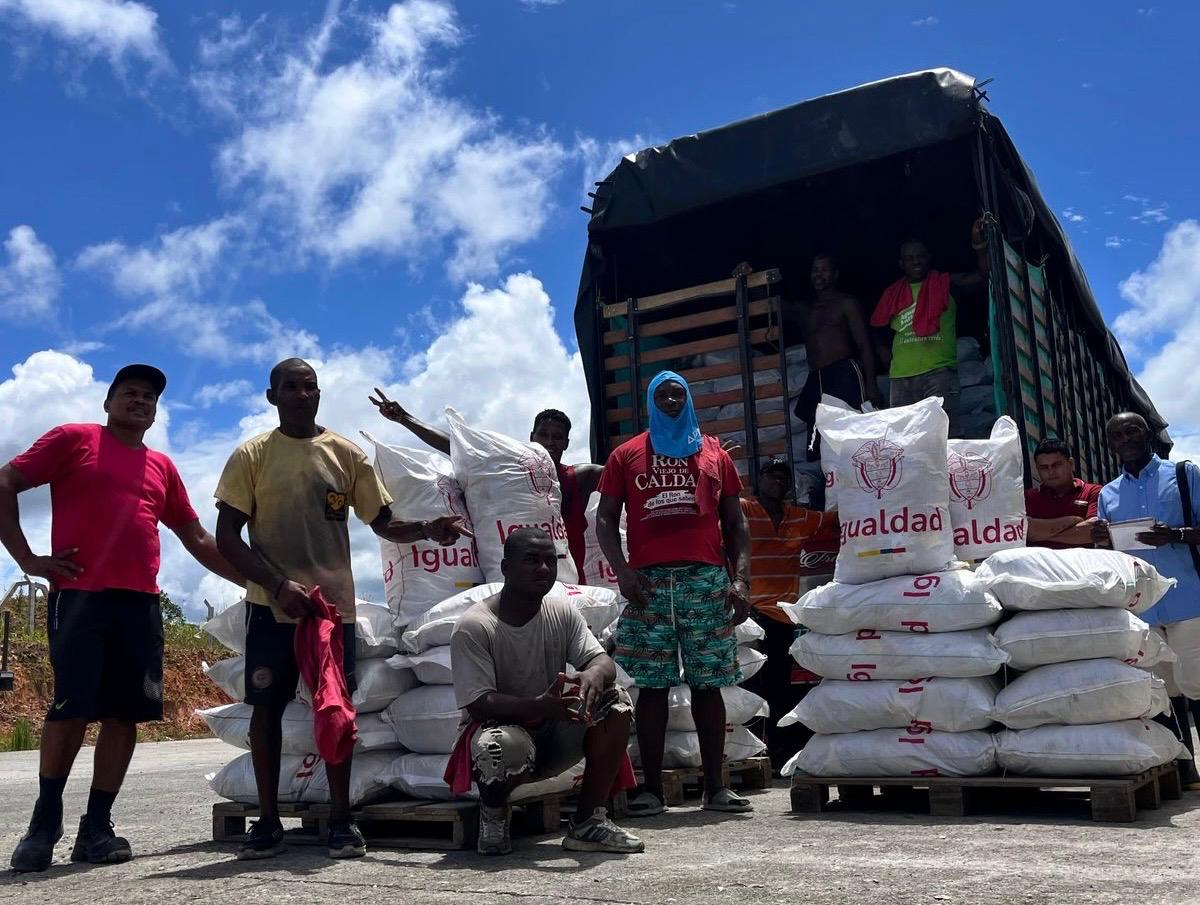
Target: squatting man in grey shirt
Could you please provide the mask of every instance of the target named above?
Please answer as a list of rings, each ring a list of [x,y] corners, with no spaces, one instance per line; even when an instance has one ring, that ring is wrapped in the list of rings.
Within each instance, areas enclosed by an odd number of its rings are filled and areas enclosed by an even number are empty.
[[[615,665],[589,630],[581,613],[565,599],[544,599],[556,581],[558,561],[553,539],[541,529],[525,528],[513,532],[505,543],[502,567],[504,586],[498,594],[476,604],[459,619],[451,643],[456,702],[464,710],[462,732],[468,733],[472,777],[477,784],[481,801],[478,852],[494,856],[511,852],[509,795],[521,784],[556,775],[586,759],[575,819],[570,820],[563,846],[569,850],[635,853],[645,850],[641,840],[611,823],[604,807],[625,758],[633,706],[627,692],[615,684]],[[568,679],[568,663],[580,672]]]

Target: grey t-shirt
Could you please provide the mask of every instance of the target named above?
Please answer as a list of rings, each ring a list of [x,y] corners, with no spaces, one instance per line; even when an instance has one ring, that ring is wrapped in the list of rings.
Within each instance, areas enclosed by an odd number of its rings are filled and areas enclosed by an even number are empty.
[[[544,600],[540,612],[522,627],[501,622],[496,612],[499,594],[474,604],[458,621],[452,635],[451,648],[456,704],[464,710],[463,723],[470,721],[465,709],[486,693],[493,692],[525,698],[541,695],[568,663],[580,671],[596,656],[603,653],[603,648],[589,630],[582,614],[566,600]]]

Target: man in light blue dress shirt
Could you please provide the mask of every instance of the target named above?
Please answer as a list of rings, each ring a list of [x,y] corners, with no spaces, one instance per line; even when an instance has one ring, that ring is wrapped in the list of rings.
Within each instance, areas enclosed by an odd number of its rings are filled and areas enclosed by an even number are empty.
[[[1162,575],[1177,579],[1178,585],[1140,617],[1165,639],[1178,658],[1176,662],[1155,667],[1155,673],[1165,680],[1189,750],[1193,747],[1188,720],[1189,701],[1200,701],[1200,579],[1189,548],[1200,545],[1200,531],[1185,526],[1182,498],[1177,480],[1177,465],[1154,454],[1147,422],[1138,414],[1126,412],[1114,416],[1105,427],[1109,445],[1123,465],[1121,475],[1102,488],[1097,509],[1105,533],[1107,523],[1152,517],[1154,527],[1136,535],[1137,540],[1151,548],[1127,551],[1153,565]],[[1190,523],[1200,526],[1200,470],[1193,463],[1184,463],[1192,510]],[[1200,787],[1200,779],[1192,760],[1185,766],[1184,782]]]

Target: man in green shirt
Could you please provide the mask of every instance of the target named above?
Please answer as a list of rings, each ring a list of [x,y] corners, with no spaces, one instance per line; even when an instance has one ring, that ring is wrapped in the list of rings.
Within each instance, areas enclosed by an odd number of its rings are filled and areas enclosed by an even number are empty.
[[[971,238],[977,257],[977,272],[961,274],[948,274],[930,269],[931,255],[926,245],[920,240],[908,240],[901,245],[899,264],[905,275],[886,289],[871,318],[872,327],[888,327],[893,333],[890,354],[890,403],[892,407],[911,404],[931,396],[940,396],[950,421],[950,437],[961,436],[958,426],[958,401],[960,389],[957,367],[956,293],[960,296],[980,291],[986,285],[987,251],[984,221],[982,217],[973,224]]]

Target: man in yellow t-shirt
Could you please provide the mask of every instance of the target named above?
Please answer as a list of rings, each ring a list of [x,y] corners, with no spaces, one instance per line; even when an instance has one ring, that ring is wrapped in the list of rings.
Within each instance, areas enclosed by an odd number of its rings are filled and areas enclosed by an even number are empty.
[[[945,275],[931,269],[931,254],[923,241],[912,239],[901,244],[899,264],[905,275],[885,291],[871,318],[872,326],[889,328],[893,334],[889,357],[890,407],[908,405],[932,396],[940,396],[950,421],[950,437],[962,436],[958,425],[960,385],[957,368],[957,292],[959,297],[985,289],[988,264],[985,222],[982,217],[973,224],[971,238],[977,261],[977,272]]]
[[[391,499],[364,453],[352,442],[315,423],[321,395],[314,369],[301,359],[281,361],[271,372],[267,400],[278,409],[280,427],[242,443],[228,460],[216,490],[219,512],[216,537],[220,552],[247,578],[246,703],[253,705],[250,740],[261,815],[237,856],[243,860],[269,858],[283,851],[283,833],[277,805],[284,707],[295,695],[299,674],[294,648],[296,622],[318,611],[308,592],[317,585],[341,613],[344,634],[344,669],[350,691],[354,690],[355,600],[348,530],[349,508],[379,536],[401,544],[428,538],[447,545],[466,532],[452,515],[426,523],[392,519]],[[327,764],[331,803],[328,845],[330,857],[355,857],[365,854],[364,838],[349,817],[349,787],[351,760],[338,765]],[[242,529],[248,526],[249,544],[242,537]]]

